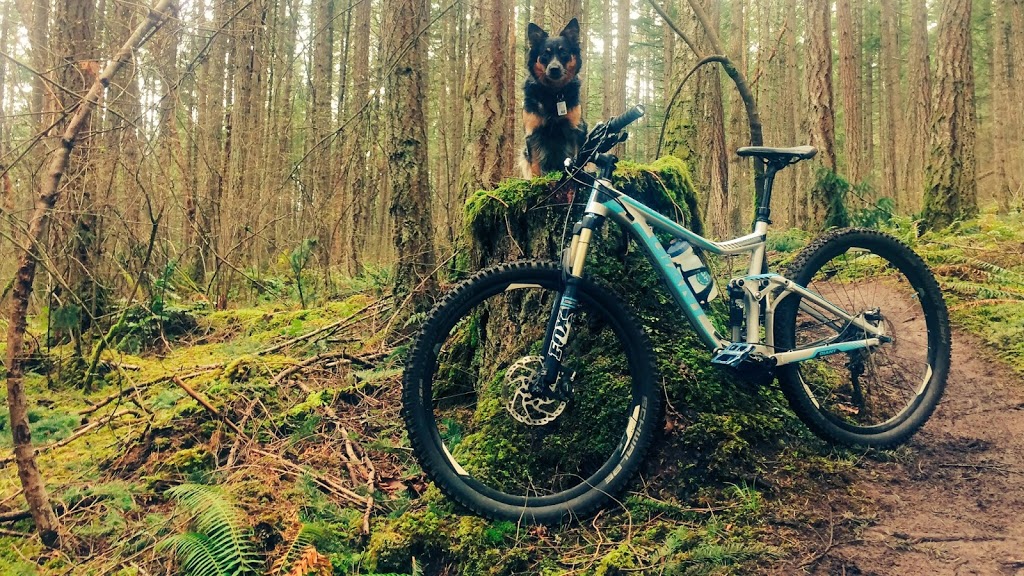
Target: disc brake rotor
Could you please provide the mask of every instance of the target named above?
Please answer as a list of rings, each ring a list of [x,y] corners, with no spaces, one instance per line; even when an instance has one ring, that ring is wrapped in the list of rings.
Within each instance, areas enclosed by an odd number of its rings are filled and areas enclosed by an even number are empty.
[[[505,378],[505,387],[506,409],[516,421],[532,426],[539,426],[551,423],[564,411],[566,404],[564,400],[537,397],[530,393],[531,384],[543,376],[543,359],[539,356],[527,356],[518,360],[508,368]]]

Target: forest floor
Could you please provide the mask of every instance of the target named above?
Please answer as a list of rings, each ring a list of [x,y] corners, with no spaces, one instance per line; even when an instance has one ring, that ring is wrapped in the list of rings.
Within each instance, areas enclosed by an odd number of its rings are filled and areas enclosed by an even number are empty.
[[[770,569],[772,573],[789,574],[804,571],[815,574],[882,575],[1024,575],[1024,387],[1018,374],[985,354],[982,341],[962,330],[956,330],[951,374],[944,399],[931,419],[906,447],[893,453],[893,459],[864,459],[847,474],[847,490],[806,491],[800,495],[803,502],[814,504],[821,520],[794,530],[806,546]]]
[[[902,229],[938,275],[955,323],[952,369],[945,397],[930,421],[905,447],[866,453],[829,447],[812,436],[786,409],[774,387],[749,392],[753,413],[723,405],[712,413],[687,414],[684,405],[696,392],[685,387],[669,392],[670,407],[665,432],[620,504],[579,525],[545,529],[483,520],[456,508],[426,481],[411,453],[398,412],[401,363],[408,340],[394,334],[385,279],[367,279],[304,310],[289,298],[259,296],[252,307],[213,312],[183,298],[162,304],[163,324],[155,330],[148,315],[132,316],[135,328],[104,356],[107,371],[91,392],[80,389],[66,346],[37,349],[27,381],[34,441],[41,446],[40,466],[65,530],[66,546],[56,553],[41,548],[24,513],[18,478],[9,457],[10,431],[0,410],[0,576],[38,574],[192,574],[171,557],[172,543],[195,537],[197,518],[168,487],[213,484],[215,492],[194,489],[231,529],[230,552],[252,561],[250,574],[294,572],[298,552],[322,574],[542,574],[546,576],[652,574],[1024,574],[1024,363],[1024,215],[1005,218],[986,216],[950,237],[920,239]],[[168,333],[169,307],[194,313],[195,324],[174,338]],[[662,368],[691,373],[706,357],[686,356],[687,365],[669,357]],[[776,247],[780,263],[807,239],[794,233],[798,241]],[[36,342],[44,342],[42,318],[35,318]],[[687,381],[712,382],[713,371]],[[708,388],[727,398],[737,390]]]

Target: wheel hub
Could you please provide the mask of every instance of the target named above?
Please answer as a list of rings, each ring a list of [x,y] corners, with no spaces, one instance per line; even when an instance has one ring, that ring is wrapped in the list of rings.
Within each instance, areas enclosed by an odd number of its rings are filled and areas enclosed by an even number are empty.
[[[555,383],[551,388],[552,396],[546,395],[542,396],[531,393],[531,389],[543,378],[544,370],[543,358],[539,356],[527,356],[518,360],[508,368],[505,378],[505,408],[516,421],[531,426],[541,426],[553,422],[564,410],[567,404],[565,400],[553,397]]]

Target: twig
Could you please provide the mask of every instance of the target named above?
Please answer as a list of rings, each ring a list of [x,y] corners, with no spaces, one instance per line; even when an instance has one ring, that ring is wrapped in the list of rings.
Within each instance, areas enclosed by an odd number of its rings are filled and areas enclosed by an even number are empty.
[[[914,534],[899,532],[893,532],[891,536],[906,541],[911,544],[927,543],[956,542],[962,541],[967,542],[992,541],[1003,541],[1007,539],[1003,536],[964,535],[926,534]]]
[[[31,517],[31,512],[27,510],[19,511],[0,514],[0,522],[13,522],[23,520]]]
[[[364,462],[367,466],[369,470],[367,482],[367,494],[362,526],[363,534],[370,535],[370,518],[374,503],[374,499],[373,495],[375,491],[376,471],[372,463],[369,458],[364,456]]]
[[[125,395],[143,390],[155,384],[170,380],[176,376],[173,374],[165,374],[160,376],[124,389],[103,399],[99,402],[88,407],[78,411],[78,415],[85,415],[96,411],[113,401]],[[190,379],[195,377],[212,371],[222,367],[220,364],[208,365],[198,367],[191,372],[180,375],[181,379]]]
[[[1009,474],[1024,474],[1024,472],[1017,470],[1000,466],[987,464],[972,464],[950,463],[938,463],[937,466],[951,468],[966,468],[980,470],[992,470]]]
[[[1016,299],[983,299],[966,302],[953,306],[949,307],[950,312],[956,311],[964,309],[990,305],[1007,304],[1024,304],[1024,300]]]
[[[221,420],[236,433],[240,437],[247,438],[244,432],[232,421],[221,415],[219,411],[211,405],[208,401],[189,386],[179,376],[175,375],[171,379],[190,396],[198,402],[209,412],[214,416]]]
[[[831,502],[829,504],[829,535],[827,544],[821,551],[805,562],[799,565],[799,568],[805,568],[814,565],[828,555],[835,545],[834,534],[835,526]]]

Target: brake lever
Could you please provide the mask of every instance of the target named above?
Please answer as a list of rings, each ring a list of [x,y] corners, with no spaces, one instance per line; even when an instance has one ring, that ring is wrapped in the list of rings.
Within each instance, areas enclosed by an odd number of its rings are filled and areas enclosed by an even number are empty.
[[[628,138],[628,133],[623,132],[617,134],[612,138],[606,138],[599,146],[598,153],[603,153],[607,152],[620,143],[625,142]]]

